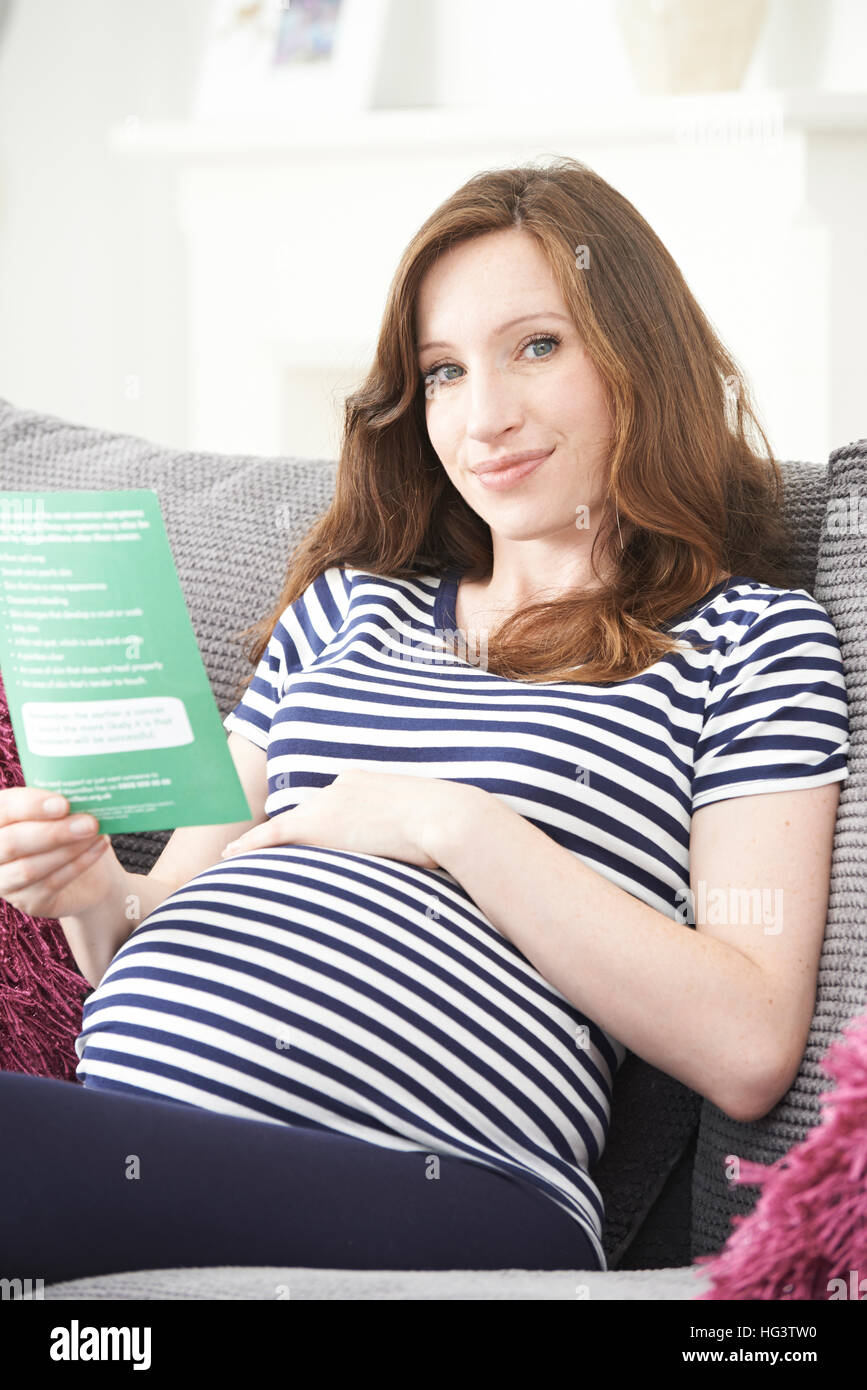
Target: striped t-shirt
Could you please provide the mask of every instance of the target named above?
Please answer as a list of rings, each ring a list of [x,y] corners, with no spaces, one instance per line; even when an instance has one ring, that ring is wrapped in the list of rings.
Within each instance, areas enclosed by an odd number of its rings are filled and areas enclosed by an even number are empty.
[[[169,896],[127,938],[85,1004],[77,1073],[87,1087],[142,1092],[240,1116],[327,1128],[393,1149],[456,1154],[530,1183],[581,1223],[605,1269],[602,1197],[590,1175],[606,1144],[613,1079],[627,1048],[570,1003],[484,915],[453,876],[371,854],[294,844],[253,851],[207,868]],[[847,777],[847,692],[837,634],[825,609],[803,589],[779,589],[739,575],[721,583],[665,629],[684,639],[678,649],[631,679],[601,685],[511,680],[491,673],[455,639],[456,574],[395,579],[334,565],[281,614],[244,697],[223,722],[267,751],[268,817],[304,802],[349,767],[471,783],[500,799],[596,871],[663,914],[690,925],[689,834],[692,811],[721,798],[816,786]]]

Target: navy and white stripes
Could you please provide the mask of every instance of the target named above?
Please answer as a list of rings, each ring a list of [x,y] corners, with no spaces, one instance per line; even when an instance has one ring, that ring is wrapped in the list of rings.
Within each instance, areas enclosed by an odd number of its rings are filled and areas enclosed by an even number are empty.
[[[249,853],[205,869],[156,908],[121,947],[85,1007],[77,1073],[87,1086],[138,1091],[247,1117],[326,1127],[391,1148],[459,1154],[530,1182],[581,1222],[603,1263],[601,1197],[589,1173],[603,1151],[609,1124],[612,1081],[626,1048],[571,1005],[489,922],[451,875],[372,855],[287,844]],[[847,776],[848,731],[846,691],[837,634],[825,610],[803,590],[781,590],[735,575],[668,627],[676,637],[712,644],[706,652],[682,648],[633,679],[601,686],[510,681],[464,659],[451,643],[457,575],[399,580],[332,566],[281,615],[245,696],[223,722],[267,750],[268,816],[301,804],[349,766],[473,783],[501,799],[601,874],[673,919],[689,886],[689,828],[693,810],[724,797],[821,785]]]

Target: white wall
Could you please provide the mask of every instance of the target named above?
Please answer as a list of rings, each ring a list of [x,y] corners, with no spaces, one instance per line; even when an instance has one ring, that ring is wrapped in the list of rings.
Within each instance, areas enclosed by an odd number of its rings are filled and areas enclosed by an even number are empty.
[[[179,448],[189,444],[185,247],[177,222],[173,171],[156,161],[126,159],[106,149],[107,132],[122,122],[185,118],[210,0],[15,0],[6,33],[0,36],[0,397],[87,424],[128,431]],[[419,73],[420,86],[443,102],[459,105],[504,102],[530,108],[578,89],[583,96],[635,92],[617,31],[614,0],[426,0],[400,0],[435,16],[432,82]],[[743,85],[750,91],[774,85],[863,91],[867,85],[867,4],[862,0],[771,0],[768,23]],[[749,332],[730,345],[748,372],[752,370]]]
[[[76,421],[140,434],[161,442],[182,444],[186,429],[184,316],[177,311],[183,300],[183,252],[169,175],[154,165],[131,165],[106,151],[106,131],[131,116],[145,121],[186,115],[191,74],[208,0],[73,0],[15,0],[0,46],[0,395],[18,406],[43,409]]]

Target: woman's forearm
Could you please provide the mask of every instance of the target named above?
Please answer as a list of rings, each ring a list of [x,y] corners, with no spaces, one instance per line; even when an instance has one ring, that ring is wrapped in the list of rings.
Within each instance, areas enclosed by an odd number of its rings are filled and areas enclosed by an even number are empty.
[[[78,915],[58,918],[79,969],[93,987],[98,985],[115,954],[137,925],[147,917],[174,889],[172,885],[146,875],[124,871],[118,876],[110,894],[96,907]]]
[[[638,1055],[706,1097],[735,1118],[744,1119],[760,1111],[763,1080],[760,1069],[771,1031],[766,987],[758,965],[733,947],[672,920],[605,878],[495,796],[467,784],[456,784],[451,813],[425,828],[425,849],[465,890],[489,920],[569,1002]]]

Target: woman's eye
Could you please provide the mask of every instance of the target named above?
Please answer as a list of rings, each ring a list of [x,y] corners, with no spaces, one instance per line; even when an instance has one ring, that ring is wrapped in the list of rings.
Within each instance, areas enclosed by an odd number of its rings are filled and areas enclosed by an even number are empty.
[[[535,347],[545,343],[551,343],[556,344],[560,340],[553,337],[547,336],[531,340],[531,342],[526,345],[525,351],[530,348],[535,348]],[[545,356],[550,356],[551,352],[545,354]]]
[[[443,379],[439,377],[438,373],[454,368],[457,364],[446,363],[436,367],[430,368],[427,372],[423,374],[426,383],[430,383],[434,381],[442,381]]]
[[[439,374],[451,369],[464,370],[453,363],[444,362],[430,367],[420,372],[421,379],[426,388],[426,394],[430,395],[437,386],[443,386],[461,378],[443,378]],[[552,344],[555,350],[561,340],[557,335],[547,335],[539,334],[523,345],[520,350],[521,356],[532,348],[545,344]],[[540,355],[533,352],[531,360],[543,360],[552,355],[552,349]]]

